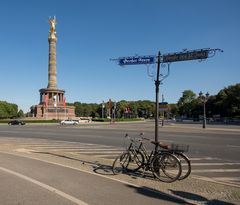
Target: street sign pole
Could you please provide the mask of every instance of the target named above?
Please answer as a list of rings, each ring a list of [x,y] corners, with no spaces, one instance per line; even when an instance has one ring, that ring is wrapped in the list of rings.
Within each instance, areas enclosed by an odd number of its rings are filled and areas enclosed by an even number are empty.
[[[156,145],[159,141],[158,140],[158,131],[159,125],[158,127],[159,117],[159,88],[160,84],[165,78],[169,76],[169,64],[173,62],[183,61],[194,60],[199,60],[201,61],[214,56],[217,51],[224,52],[220,49],[215,49],[205,48],[207,49],[203,49],[191,50],[192,51],[185,50],[182,52],[177,52],[165,54],[162,57],[160,51],[158,52],[157,61],[157,74],[155,82],[156,92],[155,114],[155,139]],[[118,61],[119,66],[131,65],[150,64],[154,64],[156,63],[155,58],[156,60],[156,56],[152,56],[148,55],[150,56],[141,56],[123,57],[116,59],[110,59],[115,61]],[[163,76],[161,76],[161,80],[159,79],[160,77],[160,64],[163,63],[167,63],[168,65],[168,71],[167,75]],[[157,151],[159,146],[155,145],[155,151]]]
[[[161,55],[159,50],[157,58],[157,74],[155,83],[156,93],[155,111],[155,142],[158,142],[158,130],[159,126],[157,125],[159,125],[158,120],[159,122],[159,90],[160,82],[159,78],[160,72],[160,57]],[[155,150],[156,152],[158,151],[158,147],[156,144],[155,146]]]

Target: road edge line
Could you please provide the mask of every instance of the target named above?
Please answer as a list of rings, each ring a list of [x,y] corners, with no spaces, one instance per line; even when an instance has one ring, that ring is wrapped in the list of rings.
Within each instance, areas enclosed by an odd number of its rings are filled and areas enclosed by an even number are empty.
[[[6,168],[2,167],[0,167],[0,170],[13,175],[30,182],[43,188],[64,198],[71,201],[76,204],[79,205],[88,205],[88,204],[77,198],[68,194],[53,187],[43,183],[39,181],[24,175]]]

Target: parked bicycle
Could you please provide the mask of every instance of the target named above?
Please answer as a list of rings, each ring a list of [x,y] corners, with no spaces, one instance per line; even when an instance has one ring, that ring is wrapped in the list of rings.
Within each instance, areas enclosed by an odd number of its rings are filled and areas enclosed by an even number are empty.
[[[191,162],[189,158],[183,153],[186,152],[189,150],[189,145],[179,144],[175,144],[167,145],[169,144],[158,143],[158,147],[161,148],[157,151],[161,152],[165,152],[173,154],[179,159],[181,164],[182,170],[181,176],[177,179],[180,180],[182,180],[187,178],[190,175],[191,171]],[[150,139],[146,138],[142,138],[144,139],[153,143]]]
[[[131,142],[126,151],[124,152],[113,161],[112,170],[114,174],[131,171],[134,172],[138,171],[139,169],[143,169],[143,176],[146,171],[151,171],[154,177],[161,181],[170,183],[176,181],[181,175],[181,164],[179,160],[176,156],[169,152],[157,152],[156,150],[152,150],[149,154],[143,142],[142,132],[140,135],[141,139],[130,138],[127,133],[125,137],[130,139]],[[156,147],[158,142],[151,141]]]
[[[191,173],[191,163],[190,159],[183,153],[188,151],[189,147],[188,145],[180,145],[172,144],[172,145],[167,148],[169,149],[162,150],[160,151],[165,151],[169,152],[173,154],[180,160],[182,169],[182,173],[178,180],[182,180],[187,178]]]

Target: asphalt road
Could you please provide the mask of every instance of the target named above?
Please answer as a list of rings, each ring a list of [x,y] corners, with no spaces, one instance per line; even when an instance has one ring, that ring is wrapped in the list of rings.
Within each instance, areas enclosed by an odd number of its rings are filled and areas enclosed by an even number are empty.
[[[152,139],[154,139],[154,122],[147,122],[145,123],[137,123],[105,125],[101,125],[77,126],[78,127],[70,126],[48,125],[37,125],[15,126],[0,126],[0,137],[34,138],[69,141],[74,142],[90,143],[122,147],[124,144],[124,137],[125,133],[129,133],[130,136],[137,136],[139,132],[143,132],[145,137]],[[206,129],[201,129],[201,125],[180,125],[172,126],[159,127],[159,140],[168,143],[177,143],[190,145],[190,149],[189,153],[193,156],[219,158],[224,160],[239,161],[240,151],[240,126],[210,126]]]
[[[127,143],[124,138],[125,133],[127,133],[131,136],[136,136],[141,132],[143,132],[145,137],[149,138],[154,140],[154,122],[147,122],[145,123],[137,123],[105,125],[99,125],[93,124],[86,126],[70,126],[48,125],[4,126],[6,125],[0,125],[0,137],[32,138],[67,141],[72,142],[90,143],[102,145],[115,146],[121,148]],[[232,127],[225,126],[209,127],[206,129],[202,129],[200,125],[167,125],[159,128],[159,141],[168,143],[187,144],[190,146],[189,155],[193,157],[202,157],[217,158],[231,162],[239,162],[240,150],[240,126]],[[147,148],[151,149],[152,145]]]
[[[186,202],[160,192],[156,193],[142,187],[136,187],[120,183],[114,182],[64,167],[24,158],[20,156],[15,156],[4,153],[0,153],[0,178],[1,182],[0,191],[0,204],[74,204],[73,200],[78,200],[79,204],[119,204],[159,204],[177,204]],[[128,144],[124,138],[125,132],[132,136],[137,136],[139,132],[144,132],[145,137],[154,139],[154,122],[145,122],[143,123],[111,124],[92,124],[73,126],[45,125],[34,125],[16,126],[0,125],[0,140],[8,140],[11,145],[11,139],[17,140],[20,145],[23,140],[30,140],[22,143],[22,147],[28,149],[39,150],[47,152],[61,152],[96,157],[104,159],[114,159],[124,148]],[[234,126],[208,126],[207,129],[202,129],[200,125],[188,125],[169,124],[159,128],[159,140],[168,143],[186,144],[190,145],[190,149],[187,154],[192,160],[192,176],[206,177],[222,183],[231,184],[240,188],[240,127]],[[154,147],[148,144],[148,150]],[[39,196],[39,203],[34,198]],[[21,189],[21,195],[16,194],[20,191]],[[22,187],[24,187],[24,193],[22,193]],[[40,140],[45,138],[45,142]],[[110,193],[110,197],[105,197]],[[134,203],[130,199],[135,199]],[[123,197],[125,201],[122,203]],[[73,201],[69,200],[70,197]]]
[[[120,183],[116,181],[101,177],[77,170],[53,164],[14,155],[0,153],[0,178],[1,182],[0,191],[0,204],[5,205],[9,204],[14,205],[41,205],[45,204],[58,205],[72,205],[76,204],[81,205],[85,205],[89,204],[94,205],[115,205],[121,204],[130,205],[134,204],[143,205],[147,204],[151,205],[162,204],[186,204],[184,200],[178,199],[160,192],[155,192],[145,188],[129,184]]]

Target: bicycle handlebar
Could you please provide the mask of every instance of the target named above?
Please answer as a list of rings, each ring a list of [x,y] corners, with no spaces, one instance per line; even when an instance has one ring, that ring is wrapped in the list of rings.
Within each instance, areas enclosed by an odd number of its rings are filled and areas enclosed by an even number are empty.
[[[151,141],[149,142],[160,147],[161,148],[166,149],[170,149],[170,145],[161,143],[162,142],[156,142],[150,139],[143,137],[144,133],[140,133],[139,136],[141,136],[141,139],[138,139],[132,138],[127,134],[129,133],[126,133],[125,138],[131,139],[129,140],[132,142],[137,142],[135,141],[142,142],[145,140],[146,141]]]

